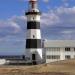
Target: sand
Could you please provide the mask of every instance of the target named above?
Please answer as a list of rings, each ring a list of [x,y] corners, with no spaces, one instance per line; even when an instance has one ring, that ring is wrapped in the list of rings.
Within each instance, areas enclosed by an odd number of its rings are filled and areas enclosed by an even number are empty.
[[[39,65],[33,66],[3,66],[5,65],[1,66],[0,67],[0,75],[75,75],[75,59],[71,59],[73,60],[68,60],[56,62],[52,63]]]

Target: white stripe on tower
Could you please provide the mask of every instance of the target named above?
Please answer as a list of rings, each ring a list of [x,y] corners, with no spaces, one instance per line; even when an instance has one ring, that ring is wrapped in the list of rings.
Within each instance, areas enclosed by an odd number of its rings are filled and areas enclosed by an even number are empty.
[[[27,15],[27,21],[35,21],[40,22],[40,15]],[[34,18],[35,16],[35,20]]]
[[[42,42],[41,44],[41,38],[40,25],[40,14],[41,14],[37,8],[36,6],[37,2],[37,0],[30,0],[29,2],[31,6],[31,7],[27,13],[26,11],[27,19],[27,33],[26,46],[26,57],[30,59],[28,60],[34,64],[35,64],[38,63],[36,64],[41,63],[42,59],[42,44],[41,46]]]
[[[41,39],[40,29],[30,29],[28,30],[27,31],[27,39]]]

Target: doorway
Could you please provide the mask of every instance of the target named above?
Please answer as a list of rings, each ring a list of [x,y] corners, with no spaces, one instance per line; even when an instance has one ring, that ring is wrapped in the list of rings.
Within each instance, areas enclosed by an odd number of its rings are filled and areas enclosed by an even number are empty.
[[[32,54],[32,64],[35,65],[36,65],[36,55],[34,54]]]

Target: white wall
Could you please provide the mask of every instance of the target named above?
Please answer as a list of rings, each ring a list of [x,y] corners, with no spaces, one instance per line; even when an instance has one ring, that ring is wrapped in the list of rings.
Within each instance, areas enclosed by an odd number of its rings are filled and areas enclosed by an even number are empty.
[[[66,55],[70,55],[71,58],[74,58],[75,54],[74,48],[70,48],[70,51],[65,51],[65,48],[60,48],[60,50],[58,52],[56,47],[54,52],[54,49],[53,52],[51,48],[44,48],[46,49],[46,57],[47,57],[47,55],[51,55],[49,56],[54,55],[52,56],[56,55],[60,55],[60,59],[48,59],[46,58],[46,59],[46,63],[57,61],[61,60],[65,60],[65,57]]]

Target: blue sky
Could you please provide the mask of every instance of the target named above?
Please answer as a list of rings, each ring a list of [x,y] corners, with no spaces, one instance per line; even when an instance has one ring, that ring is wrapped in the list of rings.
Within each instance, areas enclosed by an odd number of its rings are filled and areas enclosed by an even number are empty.
[[[26,0],[0,0],[0,54],[2,55],[6,54],[5,55],[9,54],[10,55],[18,55],[25,54],[25,46],[26,30],[26,19],[25,12],[27,11],[28,5],[28,1]],[[41,12],[42,12],[41,19],[41,27],[42,37],[43,39],[56,40],[75,40],[75,0],[38,0],[38,6]]]

